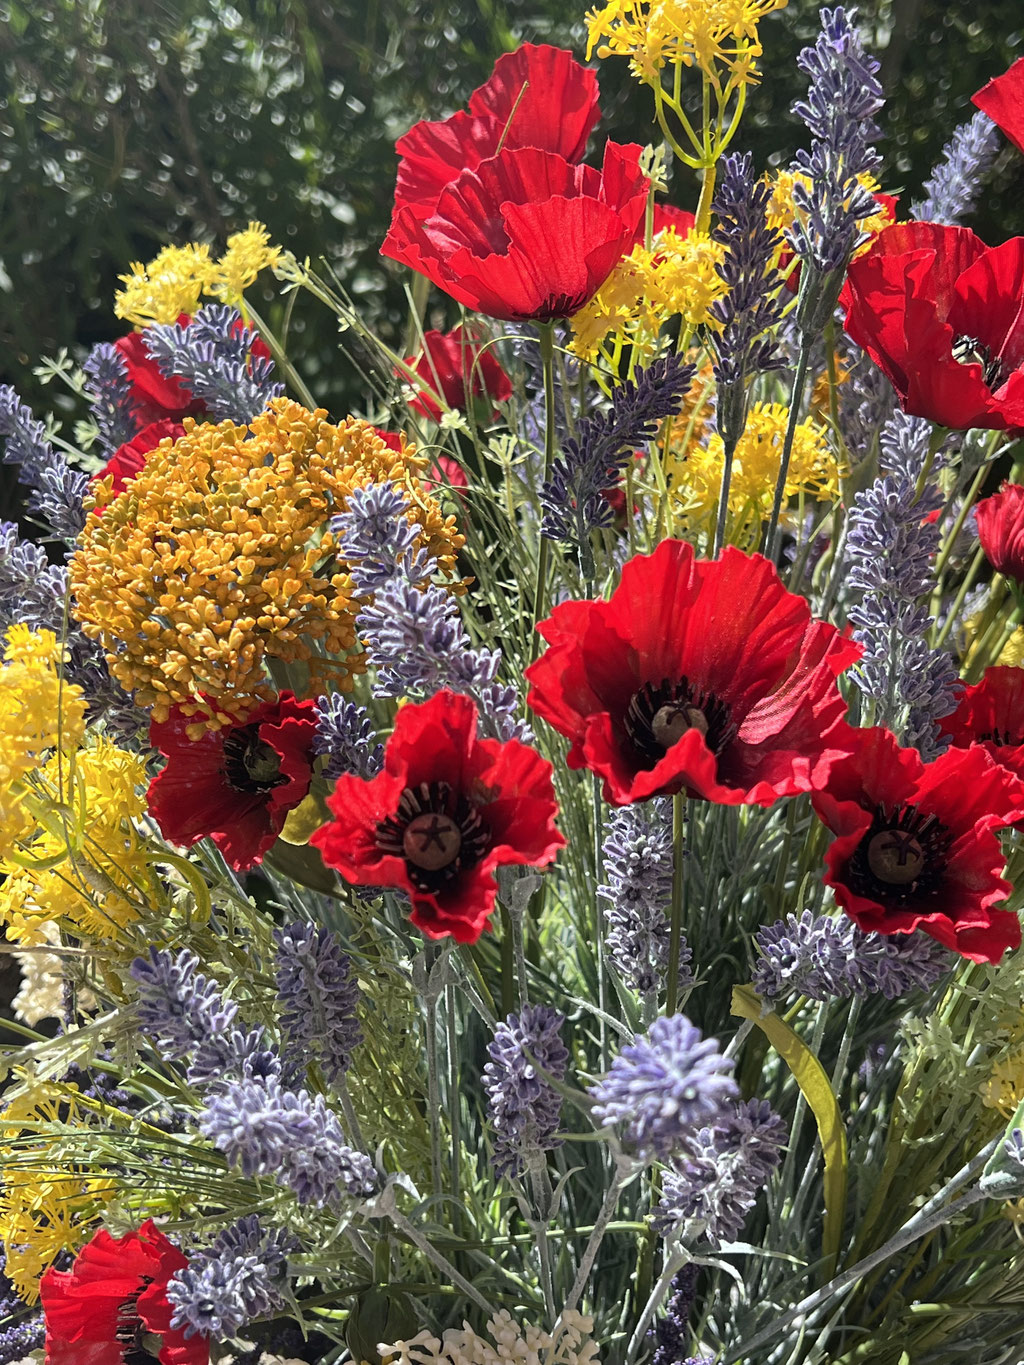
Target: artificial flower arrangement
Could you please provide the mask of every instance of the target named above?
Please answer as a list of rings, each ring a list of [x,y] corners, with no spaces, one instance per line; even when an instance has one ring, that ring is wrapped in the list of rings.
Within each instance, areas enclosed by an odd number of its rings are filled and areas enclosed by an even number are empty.
[[[1024,237],[989,248],[964,225],[1003,132],[1024,151],[1024,62],[983,89],[917,204],[883,193],[875,144],[881,91],[851,10],[822,9],[820,36],[801,56],[808,147],[789,169],[764,175],[737,149],[762,50],[758,25],[786,0],[616,0],[587,15],[591,56],[626,59],[652,96],[658,146],[605,144],[599,166],[586,156],[600,119],[597,74],[563,49],[530,44],[502,57],[467,109],[404,134],[387,256],[437,286],[436,315],[415,290],[410,355],[370,335],[341,285],[271,244],[257,223],[212,249],[172,246],[125,276],[115,309],[135,330],[50,370],[89,406],[72,446],[0,389],[0,436],[41,536],[0,532],[0,921],[24,968],[0,1122],[1,1360],[96,1365],[391,1361],[395,1365],[937,1365],[1017,1363],[1024,1301],[1024,980],[1020,968],[1024,806]],[[330,417],[245,292],[269,273],[334,310],[367,369],[365,417]],[[667,201],[671,162],[700,172],[696,204]]]

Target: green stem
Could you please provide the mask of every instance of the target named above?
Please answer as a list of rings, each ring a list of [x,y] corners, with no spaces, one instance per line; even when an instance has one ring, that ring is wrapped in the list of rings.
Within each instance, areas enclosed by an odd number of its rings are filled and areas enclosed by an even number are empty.
[[[545,405],[545,443],[543,485],[550,479],[555,453],[555,411],[554,360],[554,323],[548,322],[540,325],[540,353],[543,373]],[[549,554],[549,542],[541,531],[533,606],[533,632],[531,646],[531,663],[537,659],[540,646],[540,637],[535,627],[546,615],[546,600]]]
[[[771,514],[765,538],[764,554],[769,561],[774,562],[778,528],[796,430],[799,420],[806,377],[808,369],[813,338],[802,334],[798,360],[791,391],[789,416]]]
[[[675,1013],[678,999],[679,961],[684,903],[684,849],[687,800],[685,793],[678,793],[673,798],[673,870],[670,927],[669,954],[665,1013],[669,1016]]]

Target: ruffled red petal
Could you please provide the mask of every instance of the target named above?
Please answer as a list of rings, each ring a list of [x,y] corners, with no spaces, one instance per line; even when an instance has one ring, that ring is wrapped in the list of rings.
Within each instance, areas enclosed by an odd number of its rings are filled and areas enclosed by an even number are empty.
[[[419,376],[425,387],[410,404],[411,409],[435,421],[440,421],[441,408],[433,395],[440,393],[449,409],[466,411],[472,397],[485,394],[496,402],[503,402],[513,394],[511,380],[494,355],[492,349],[482,345],[465,329],[460,327],[447,334],[429,330],[424,336],[424,350],[419,356],[407,358],[406,362]]]
[[[498,58],[490,78],[469,97],[469,110],[475,117],[490,118],[504,147],[534,147],[554,152],[572,163],[582,159],[588,138],[600,116],[598,105],[599,90],[595,73],[577,62],[570,51],[553,46],[527,44]]]
[[[988,116],[1020,150],[1024,153],[1024,58],[1020,58],[1005,74],[991,80],[972,97],[972,102]]]
[[[552,861],[565,840],[553,824],[557,813],[550,764],[533,749],[516,741],[477,739],[477,710],[470,698],[442,690],[426,703],[401,707],[387,745],[383,771],[368,782],[348,774],[340,778],[327,804],[336,818],[317,830],[311,842],[320,849],[324,862],[353,884],[396,887],[407,892],[412,904],[411,921],[431,937],[451,935],[461,942],[474,942],[487,927],[497,894],[496,867],[512,864],[542,866]],[[443,782],[472,807],[488,835],[487,849],[474,865],[464,869],[437,893],[426,892],[412,881],[404,857],[382,853],[377,842],[378,825],[396,812],[404,791]]]
[[[826,884],[832,886],[837,902],[864,931],[889,934],[920,930],[973,961],[998,961],[1007,948],[1020,943],[1020,926],[1015,914],[996,908],[1012,889],[1002,876],[1004,858],[995,830],[1015,821],[1024,811],[1024,785],[996,765],[980,747],[950,750],[928,765],[923,764],[916,750],[901,749],[890,732],[875,727],[856,732],[860,742],[854,753],[833,765],[825,788],[811,795],[815,812],[837,836],[826,854]],[[856,889],[851,883],[851,862],[878,811],[910,804],[923,814],[935,816],[946,829],[949,843],[945,852],[940,885],[923,894],[885,898]]]
[[[953,712],[939,722],[940,732],[949,738],[956,748],[967,748],[977,743],[989,754],[993,761],[1019,778],[1024,779],[1024,667],[995,666],[988,669],[979,683],[965,687]]]
[[[976,506],[976,519],[980,543],[989,561],[996,570],[1019,582],[1024,582],[1024,485],[1004,484],[998,493],[980,501]]]
[[[145,1328],[164,1337],[159,1359],[163,1365],[208,1365],[209,1343],[199,1336],[186,1341],[183,1332],[170,1330],[172,1310],[165,1294],[172,1275],[188,1266],[187,1259],[149,1219],[137,1230],[117,1239],[101,1228],[78,1254],[70,1271],[47,1270],[40,1281],[40,1295],[46,1323],[46,1357],[48,1365],[71,1365],[81,1361],[93,1365],[121,1365],[124,1352],[117,1340],[120,1308],[134,1302]]]
[[[835,678],[860,652],[827,623],[812,622],[806,601],[787,591],[766,559],[728,547],[717,562],[698,561],[687,541],[664,541],[651,556],[637,556],[624,566],[621,580],[610,601],[563,603],[537,628],[551,646],[526,672],[531,688],[527,704],[570,740],[569,767],[589,767],[604,778],[606,799],[617,805],[682,790],[715,802],[770,804],[780,797],[819,786],[832,759],[847,750],[837,726],[846,711]],[[696,695],[711,696],[728,710],[730,733],[716,757],[698,730],[687,731],[653,766],[644,767],[625,723],[631,700],[645,686],[685,680]]]
[[[195,721],[176,706],[164,722],[151,722],[150,741],[169,761],[150,784],[147,797],[149,809],[166,839],[185,848],[209,836],[235,870],[247,870],[260,860],[278,838],[289,812],[307,796],[312,775],[312,744],[316,726],[315,702],[297,700],[291,692],[282,692],[276,701],[262,704],[243,723],[218,731],[208,731],[196,740],[189,739],[186,728]],[[258,725],[259,740],[271,746],[280,758],[278,777],[286,780],[263,792],[241,792],[227,780],[223,744],[232,733]]]

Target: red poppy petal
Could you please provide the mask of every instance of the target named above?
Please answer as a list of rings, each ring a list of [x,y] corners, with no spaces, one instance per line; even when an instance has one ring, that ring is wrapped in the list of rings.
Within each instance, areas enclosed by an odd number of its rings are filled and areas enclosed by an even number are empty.
[[[581,159],[590,133],[599,119],[597,78],[594,72],[580,65],[569,51],[549,45],[523,44],[518,50],[500,56],[489,79],[470,96],[469,109],[475,116],[492,119],[505,146],[516,147],[530,146],[551,151],[574,163]]]
[[[997,247],[985,251],[957,277],[954,287],[954,301],[948,319],[955,334],[975,338],[984,344],[1010,368],[1017,369],[1024,360],[1024,324],[1021,317],[1024,302],[1024,237],[1015,237]]]
[[[1012,65],[1006,73],[991,80],[972,97],[972,102],[992,119],[1015,145],[1024,153],[1024,57]]]

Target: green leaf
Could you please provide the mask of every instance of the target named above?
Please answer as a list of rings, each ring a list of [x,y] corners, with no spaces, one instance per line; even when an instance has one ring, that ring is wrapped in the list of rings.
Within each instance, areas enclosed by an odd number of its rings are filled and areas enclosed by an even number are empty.
[[[762,1014],[763,1003],[752,986],[736,986],[733,991],[731,1011],[735,1015],[752,1021],[764,1034],[791,1071],[815,1118],[824,1158],[824,1191],[825,1213],[823,1236],[823,1253],[826,1259],[825,1278],[831,1278],[836,1272],[845,1206],[848,1168],[845,1129],[837,1100],[828,1077],[819,1060],[788,1024],[772,1011]]]

